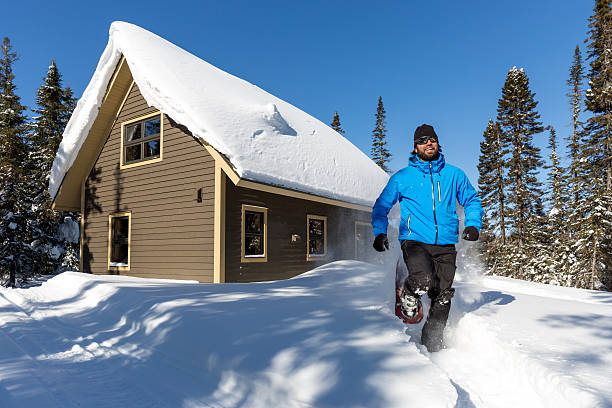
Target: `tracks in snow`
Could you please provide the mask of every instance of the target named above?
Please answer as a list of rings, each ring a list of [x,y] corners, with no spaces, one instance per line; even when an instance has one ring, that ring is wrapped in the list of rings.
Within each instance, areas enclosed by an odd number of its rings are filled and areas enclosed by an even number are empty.
[[[484,318],[469,312],[459,319],[455,327],[449,327],[446,331],[446,341],[450,348],[437,353],[430,354],[420,345],[420,350],[445,372],[459,393],[456,408],[485,407],[489,408],[514,407],[520,406],[566,408],[602,406],[596,396],[574,385],[574,381],[569,376],[549,370],[536,360],[520,350],[518,345],[509,344],[501,340],[496,332],[496,328],[490,327]],[[407,329],[414,338],[420,338],[420,326]]]
[[[69,350],[64,349],[69,345],[64,341],[65,333],[35,318],[0,291],[0,309],[10,313],[11,320],[0,322],[0,335],[8,339],[13,348],[10,352],[16,353],[20,372],[11,371],[0,374],[0,385],[14,393],[14,384],[27,375],[29,385],[33,376],[41,387],[36,390],[24,390],[23,395],[12,401],[6,400],[0,392],[0,401],[3,407],[21,407],[27,399],[35,397],[37,404],[28,406],[50,407],[79,407],[83,406],[110,407],[126,406],[133,407],[162,408],[164,405],[150,393],[140,387],[137,382],[127,377],[121,369],[121,364],[111,364],[93,350],[75,345]],[[0,356],[10,361],[11,356],[4,352]]]

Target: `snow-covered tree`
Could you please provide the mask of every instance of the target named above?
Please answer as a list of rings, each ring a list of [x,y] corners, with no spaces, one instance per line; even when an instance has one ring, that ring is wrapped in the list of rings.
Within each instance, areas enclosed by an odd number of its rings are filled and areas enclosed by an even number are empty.
[[[490,120],[483,135],[484,140],[480,144],[480,152],[478,168],[479,172],[478,184],[479,188],[479,194],[485,214],[481,231],[482,248],[485,262],[494,273],[498,266],[498,262],[505,243],[506,236],[505,215],[504,171],[503,166],[503,153],[501,143],[501,131],[498,124]]]
[[[376,164],[386,172],[389,172],[388,163],[390,161],[391,155],[387,148],[386,133],[386,113],[381,96],[380,95],[378,102],[375,127],[372,133],[372,138],[371,157]]]
[[[336,110],[332,121],[330,127],[336,131],[337,132],[344,135],[345,133],[346,132],[342,129],[340,120],[339,115],[337,111]]]
[[[502,92],[502,97],[498,100],[497,118],[501,131],[501,140],[503,149],[509,148],[509,156],[506,161],[508,170],[507,184],[508,192],[507,210],[508,210],[507,226],[513,230],[512,236],[516,251],[513,261],[511,276],[524,277],[524,266],[528,260],[527,247],[527,240],[535,235],[530,234],[528,222],[531,216],[537,213],[537,204],[542,196],[541,184],[538,180],[537,173],[542,163],[540,151],[533,143],[533,136],[543,132],[542,122],[539,121],[540,116],[536,109],[538,103],[535,99],[535,94],[530,91],[528,78],[523,69],[511,68],[508,73]]]
[[[595,0],[594,14],[589,18],[589,26],[587,52],[590,68],[587,75],[589,87],[586,93],[585,107],[592,114],[585,122],[583,142],[586,152],[581,160],[584,164],[584,178],[590,181],[584,186],[588,195],[579,203],[578,208],[585,214],[579,229],[579,241],[581,245],[578,249],[583,256],[587,254],[592,287],[603,285],[612,290],[612,151],[612,12],[609,0]]]
[[[5,37],[0,48],[0,223],[0,278],[3,284],[15,285],[18,279],[24,279],[31,275],[32,248],[26,240],[30,233],[28,221],[31,217],[30,210],[31,206],[25,187],[25,165],[27,158],[27,148],[24,138],[26,118],[25,111],[26,107],[21,104],[19,96],[15,94],[14,76],[12,68],[18,56],[13,52],[9,39]]]
[[[580,154],[582,149],[581,136],[582,123],[580,120],[580,114],[582,107],[582,102],[583,92],[582,85],[584,77],[584,69],[580,47],[576,45],[573,62],[570,68],[570,74],[567,83],[569,88],[567,96],[569,97],[572,116],[571,122],[572,124],[572,134],[567,138],[569,150],[569,177],[568,182],[571,189],[572,197],[572,202],[575,203],[580,199],[582,187]]]
[[[573,251],[568,220],[570,200],[571,195],[568,189],[568,174],[561,164],[558,149],[557,138],[555,129],[549,126],[549,141],[548,148],[550,149],[549,164],[544,166],[548,171],[547,177],[549,212],[543,219],[544,222],[532,229],[536,235],[532,241],[532,254],[531,263],[533,272],[537,274],[534,280],[546,283],[553,283],[568,286],[574,286],[574,280],[572,274]]]
[[[54,61],[48,68],[47,75],[37,92],[36,100],[37,108],[32,110],[37,114],[29,125],[29,131],[27,135],[30,150],[28,163],[29,193],[32,200],[32,244],[38,256],[35,266],[36,273],[52,273],[63,267],[69,269],[78,269],[77,244],[73,239],[67,240],[65,234],[61,234],[59,227],[64,222],[71,226],[78,221],[78,213],[65,213],[52,210],[48,189],[48,185],[52,164],[61,140],[63,131],[69,119],[75,104],[71,89],[62,87],[61,75]]]
[[[565,221],[567,217],[567,204],[569,200],[567,185],[568,187],[567,178],[568,179],[566,171],[561,164],[560,157],[558,153],[558,148],[556,132],[552,126],[548,126],[549,138],[548,148],[550,149],[549,164],[543,167],[549,170],[547,183],[550,194],[549,198],[551,219],[551,226],[553,231],[562,232],[566,227]]]

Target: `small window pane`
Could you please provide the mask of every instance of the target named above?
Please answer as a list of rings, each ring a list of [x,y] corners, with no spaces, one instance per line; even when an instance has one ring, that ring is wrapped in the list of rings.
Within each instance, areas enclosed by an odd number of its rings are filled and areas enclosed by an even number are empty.
[[[264,255],[263,240],[263,235],[245,235],[245,255],[248,256],[260,255]]]
[[[309,233],[311,237],[316,236],[323,236],[324,224],[323,220],[314,219],[310,219],[309,222]]]
[[[323,239],[310,239],[309,242],[309,254],[312,255],[324,255],[324,244]]]
[[[146,143],[145,144],[145,158],[154,157],[156,157],[160,155],[160,145],[159,140],[153,140],[155,141],[150,141]]]
[[[157,119],[150,120],[146,122],[145,123],[145,137],[148,137],[161,134],[160,133],[160,118],[155,118]]]
[[[259,212],[245,211],[245,233],[261,233],[263,230],[263,218],[264,214]]]
[[[244,218],[245,226],[244,224],[245,248],[245,256],[264,256],[264,212],[250,211],[244,211]]]
[[[309,219],[309,255],[325,255],[324,228],[324,220],[314,219]]]
[[[125,155],[125,161],[128,162],[139,160],[141,159],[141,144],[136,144],[138,145],[130,146],[126,147]]]
[[[112,229],[111,234],[112,239],[111,246],[111,262],[128,264],[129,221],[129,217],[116,217],[112,219],[111,226]]]
[[[139,123],[128,126],[127,125],[125,129],[126,135],[126,141],[132,141],[140,139],[142,135],[141,134],[141,125],[142,124]]]

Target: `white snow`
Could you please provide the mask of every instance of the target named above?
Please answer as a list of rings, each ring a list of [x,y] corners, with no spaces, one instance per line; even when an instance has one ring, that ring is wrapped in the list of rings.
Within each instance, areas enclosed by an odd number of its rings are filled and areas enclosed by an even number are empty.
[[[111,77],[120,58],[124,54],[135,81],[148,104],[155,107],[189,129],[193,135],[202,139],[228,158],[241,178],[311,193],[335,199],[370,205],[386,183],[388,176],[362,152],[330,127],[288,103],[241,79],[226,73],[158,36],[132,24],[115,21],[110,27],[109,40],[96,69],[67,126],[54,163],[50,179],[50,195],[55,197],[64,176],[74,161],[95,119]]]
[[[449,348],[431,355],[418,343],[422,324],[405,326],[392,313],[394,273],[386,267],[353,261],[336,261],[290,280],[264,283],[215,285],[181,281],[144,279],[120,276],[97,276],[67,272],[29,289],[0,289],[0,407],[90,407],[427,407],[612,407],[612,352],[612,293],[549,286],[497,277],[481,277],[465,252],[460,251],[458,276],[446,340]]]
[[[74,243],[78,243],[80,236],[80,228],[78,223],[69,217],[65,217],[63,222],[60,224],[58,232],[58,239],[69,242]]]

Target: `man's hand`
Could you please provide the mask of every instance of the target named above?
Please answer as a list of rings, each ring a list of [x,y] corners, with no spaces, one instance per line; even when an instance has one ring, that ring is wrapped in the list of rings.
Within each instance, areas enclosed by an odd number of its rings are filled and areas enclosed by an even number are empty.
[[[469,226],[464,229],[462,236],[463,239],[470,241],[477,241],[479,237],[479,233],[477,229],[473,226]]]
[[[385,248],[389,250],[389,244],[388,239],[386,234],[382,233],[376,237],[374,241],[373,246],[376,251],[381,252],[385,251]]]

